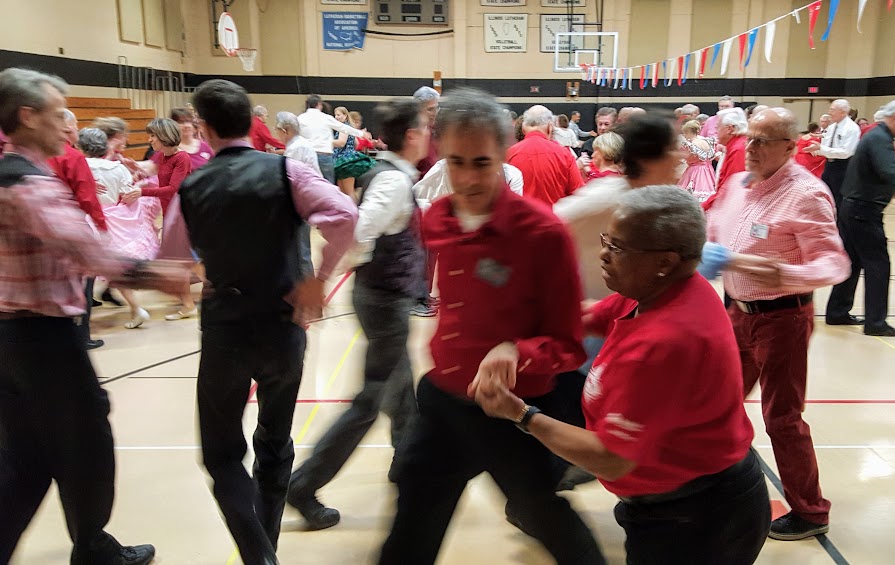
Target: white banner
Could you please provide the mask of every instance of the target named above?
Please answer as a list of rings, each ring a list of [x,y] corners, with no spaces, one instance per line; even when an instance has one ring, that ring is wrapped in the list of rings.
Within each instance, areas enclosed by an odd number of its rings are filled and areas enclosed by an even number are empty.
[[[485,13],[484,18],[484,29],[485,51],[491,53],[518,52],[527,52],[528,14],[495,14]]]
[[[480,3],[483,6],[497,6],[501,7],[524,6],[527,4],[527,0],[481,0]]]
[[[765,56],[767,63],[772,63],[771,58],[775,36],[776,28],[776,23],[772,21],[765,25],[765,31],[766,32],[765,39]]]
[[[569,23],[567,15],[552,15],[540,14],[540,52],[555,52],[556,34],[562,32],[570,32]],[[570,48],[570,36],[565,36],[560,46],[560,52],[569,52]],[[584,37],[575,37],[572,44],[576,50],[583,49],[584,43]],[[573,14],[572,19],[573,24],[583,24],[586,17],[582,14]],[[583,25],[573,25],[571,31],[584,31]]]
[[[541,0],[541,6],[544,7],[563,8],[569,6],[570,4],[575,7],[584,7],[586,4],[586,0]]]

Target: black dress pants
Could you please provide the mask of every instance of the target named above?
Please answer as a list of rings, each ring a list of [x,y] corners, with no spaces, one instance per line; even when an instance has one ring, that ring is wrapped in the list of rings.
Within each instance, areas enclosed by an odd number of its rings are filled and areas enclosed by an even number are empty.
[[[599,565],[605,561],[592,533],[565,499],[554,493],[556,482],[549,451],[533,437],[520,431],[509,421],[490,418],[475,404],[439,390],[424,376],[417,390],[420,416],[417,424],[399,447],[394,465],[395,477],[399,492],[396,516],[390,534],[383,547],[379,563],[385,565],[423,565],[435,563],[445,532],[468,481],[483,472],[488,472],[494,479],[530,533],[543,544],[560,565],[578,564]],[[531,405],[546,406],[551,402],[548,396],[527,400]]]
[[[829,188],[833,196],[837,211],[840,209],[843,199],[841,188],[844,181],[849,161],[849,159],[834,159],[836,160],[827,161],[821,179]]]
[[[79,330],[70,318],[35,317],[0,321],[0,433],[0,564],[9,561],[20,537],[41,503],[52,481],[56,481],[70,536],[74,542],[71,564],[102,565],[119,563],[121,546],[112,536],[103,531],[110,517],[114,498],[115,463],[112,432],[108,419],[110,407],[107,394],[99,385]]]
[[[846,199],[842,204],[838,219],[839,230],[852,265],[850,277],[833,288],[827,305],[826,314],[827,319],[835,320],[847,317],[854,303],[854,297],[862,268],[865,274],[865,329],[879,329],[886,325],[888,303],[889,281],[891,268],[883,222],[883,214],[875,204],[858,200]]]
[[[294,451],[291,430],[295,405],[302,373],[306,339],[305,330],[289,321],[242,321],[238,324],[203,327],[202,348],[197,387],[198,413],[204,465],[213,481],[213,492],[245,565],[276,564],[276,549]],[[255,454],[253,477],[249,476],[242,464],[247,448],[242,425],[242,418],[253,378],[258,384],[258,422],[253,438]]]

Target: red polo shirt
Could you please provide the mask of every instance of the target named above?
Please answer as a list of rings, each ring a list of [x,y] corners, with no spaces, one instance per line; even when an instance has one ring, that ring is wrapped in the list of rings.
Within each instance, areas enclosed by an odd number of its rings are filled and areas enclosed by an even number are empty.
[[[742,135],[736,135],[730,140],[726,146],[726,152],[718,174],[716,192],[707,199],[702,205],[703,210],[708,211],[732,175],[745,171],[745,160],[746,136]]]
[[[464,234],[453,212],[450,198],[437,199],[423,218],[424,239],[430,250],[438,254],[438,276],[441,304],[438,327],[430,345],[435,367],[428,377],[439,389],[465,398],[467,388],[476,375],[481,361],[492,348],[503,342],[516,342],[519,354],[516,394],[523,398],[538,397],[552,390],[555,375],[576,369],[584,360],[580,303],[582,297],[574,245],[563,223],[540,203],[516,195],[507,188],[496,199],[490,219],[476,231]]]
[[[592,307],[593,321],[588,329],[607,338],[587,378],[582,399],[587,429],[593,431],[608,450],[638,464],[633,471],[616,481],[602,481],[607,490],[621,496],[634,496],[669,492],[698,477],[719,472],[744,459],[753,438],[753,430],[743,405],[743,386],[739,349],[727,314],[713,287],[700,275],[696,274],[667,291],[650,310],[633,317],[638,302],[615,294]]]
[[[103,231],[107,230],[106,221],[102,207],[98,200],[96,192],[96,183],[88,164],[83,154],[66,142],[64,154],[48,160],[48,164],[59,178],[71,189],[81,209],[92,218],[97,228]]]
[[[551,206],[560,199],[571,194],[583,185],[584,181],[570,150],[547,138],[543,132],[533,131],[527,134],[524,140],[510,147],[507,152],[507,163],[516,167],[522,172],[524,183],[524,196],[541,200]]]
[[[285,145],[272,136],[266,124],[257,116],[253,116],[249,135],[253,146],[260,151],[267,152],[267,144],[278,149],[285,149]]]

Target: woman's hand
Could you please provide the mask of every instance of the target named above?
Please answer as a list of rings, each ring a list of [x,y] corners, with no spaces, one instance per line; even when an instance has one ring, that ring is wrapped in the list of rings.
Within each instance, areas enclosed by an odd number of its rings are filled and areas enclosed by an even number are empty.
[[[496,346],[485,356],[473,381],[469,386],[467,392],[468,396],[474,397],[479,389],[488,394],[494,392],[499,385],[509,390],[515,389],[519,354],[516,345],[511,342],[505,342]]]
[[[515,421],[522,413],[525,407],[525,403],[513,393],[503,386],[497,386],[490,392],[486,392],[480,387],[475,394],[475,400],[481,407],[486,414],[491,417],[507,419]]]
[[[135,188],[134,190],[124,193],[120,196],[120,201],[125,204],[130,204],[137,201],[142,195],[142,192],[140,188]]]

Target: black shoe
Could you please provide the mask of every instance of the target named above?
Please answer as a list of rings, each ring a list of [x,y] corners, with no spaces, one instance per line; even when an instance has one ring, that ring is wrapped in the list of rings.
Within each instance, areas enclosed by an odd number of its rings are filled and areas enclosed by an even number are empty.
[[[878,327],[864,327],[864,334],[869,336],[890,337],[895,337],[895,327],[889,326],[887,323],[882,326]]]
[[[864,325],[864,319],[851,315],[849,315],[843,318],[834,318],[826,317],[826,325],[831,326],[856,325]]]
[[[576,486],[588,483],[596,480],[596,477],[592,474],[585,470],[575,466],[570,466],[565,472],[562,479],[561,479],[556,488],[556,492],[569,491],[574,490]]]
[[[340,520],[340,514],[338,510],[326,507],[319,502],[315,496],[301,497],[300,498],[287,496],[287,501],[291,506],[295,507],[308,523],[308,530],[315,531],[329,528],[338,524]]]
[[[100,301],[95,300],[97,299],[91,298],[92,303],[92,307],[101,307],[103,303]]]
[[[527,527],[523,521],[512,509],[508,501],[505,508],[506,521],[527,535],[535,537],[531,529]]]
[[[104,345],[104,341],[100,339],[96,340],[91,339],[86,342],[86,348],[87,350],[91,350],[99,348],[103,346]]]
[[[135,546],[125,546],[121,548],[120,552],[122,559],[121,563],[124,565],[146,565],[153,561],[156,551],[153,545],[146,544]]]
[[[114,297],[111,293],[110,289],[107,289],[101,296],[102,301],[107,303],[111,303],[117,307],[121,307],[125,305],[125,304]]]
[[[826,534],[829,530],[829,525],[810,522],[791,512],[781,517],[772,521],[769,534],[770,539],[785,541],[793,541],[805,539],[819,535]]]

